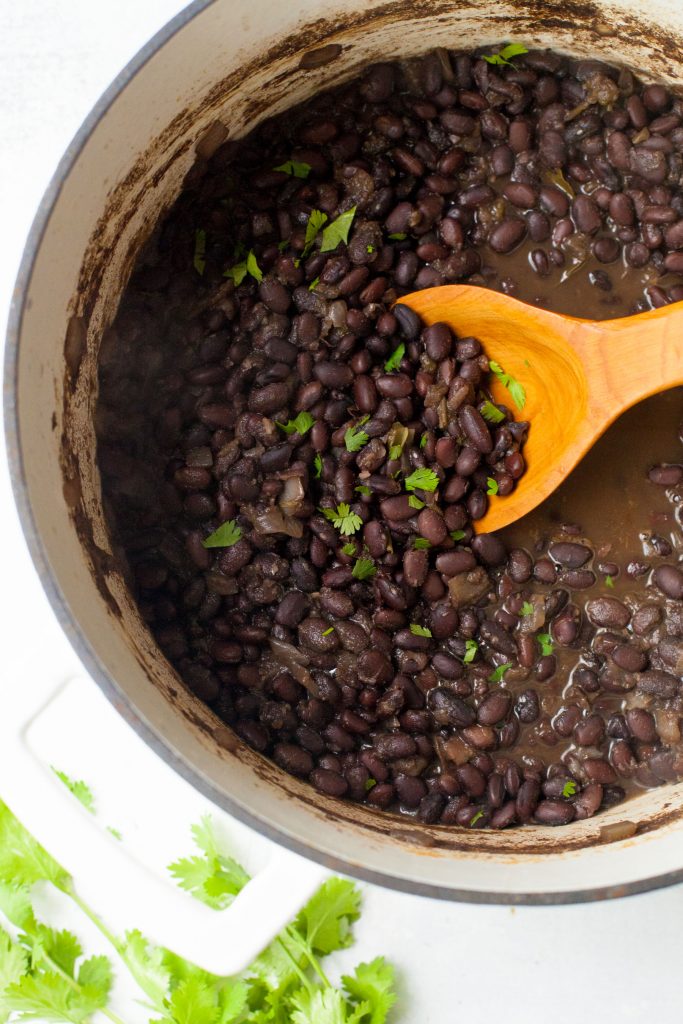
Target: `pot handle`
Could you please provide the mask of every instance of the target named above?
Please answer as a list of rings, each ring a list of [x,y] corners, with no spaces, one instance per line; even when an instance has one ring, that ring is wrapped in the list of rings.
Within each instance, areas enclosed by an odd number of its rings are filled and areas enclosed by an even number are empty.
[[[231,975],[245,969],[295,915],[330,873],[301,857],[271,845],[271,855],[265,866],[258,871],[224,911],[212,910],[138,861],[72,796],[33,749],[28,737],[36,728],[42,715],[49,711],[51,727],[62,718],[66,730],[75,721],[83,722],[84,684],[91,692],[94,684],[75,679],[56,689],[41,707],[31,706],[30,680],[24,680],[5,704],[0,720],[1,796],[16,816],[74,878],[80,895],[106,920],[130,919],[129,927],[139,928],[149,939],[216,975]]]

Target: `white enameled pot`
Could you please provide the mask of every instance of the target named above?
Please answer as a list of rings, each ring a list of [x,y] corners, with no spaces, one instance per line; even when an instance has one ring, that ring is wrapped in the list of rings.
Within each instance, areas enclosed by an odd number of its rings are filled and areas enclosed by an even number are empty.
[[[575,54],[622,60],[645,75],[676,83],[683,78],[683,7],[674,0],[500,0],[302,0],[197,0],[152,40],[111,86],[80,130],[58,168],[32,227],[16,289],[8,341],[6,423],[16,497],[32,554],[57,615],[89,673],[120,712],[173,767],[213,801],[276,842],[331,868],[384,885],[443,898],[488,902],[552,903],[604,898],[664,885],[683,878],[683,784],[648,792],[593,819],[558,829],[536,827],[499,833],[429,827],[320,796],[249,749],[184,687],[157,649],[116,568],[102,514],[93,430],[98,350],[136,255],[160,216],[174,200],[190,167],[206,158],[226,137],[238,138],[260,120],[350,76],[375,60],[411,55],[438,45],[455,48],[514,39],[531,46],[553,46]],[[604,828],[626,820],[638,827],[628,840],[607,841]]]

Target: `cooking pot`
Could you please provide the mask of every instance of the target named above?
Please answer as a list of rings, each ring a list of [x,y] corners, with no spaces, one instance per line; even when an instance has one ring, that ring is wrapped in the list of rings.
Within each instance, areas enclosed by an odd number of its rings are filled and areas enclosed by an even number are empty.
[[[241,743],[183,684],[157,648],[128,591],[114,557],[103,513],[94,437],[98,353],[139,250],[179,192],[184,178],[229,137],[238,138],[263,119],[351,76],[375,60],[409,56],[437,46],[462,47],[514,39],[534,47],[553,46],[576,55],[621,59],[645,75],[674,83],[683,78],[683,7],[668,0],[502,0],[494,6],[483,0],[198,0],[164,28],[136,57],[104,95],[69,147],[43,200],[28,241],[18,279],[9,330],[6,371],[6,423],[15,493],[30,550],[56,613],[87,670],[121,714],[169,764],[220,807],[283,846],[335,870],[390,887],[442,898],[491,903],[555,903],[605,898],[662,886],[683,879],[683,783],[647,792],[596,817],[558,829],[535,827],[499,832],[429,826],[321,796]]]

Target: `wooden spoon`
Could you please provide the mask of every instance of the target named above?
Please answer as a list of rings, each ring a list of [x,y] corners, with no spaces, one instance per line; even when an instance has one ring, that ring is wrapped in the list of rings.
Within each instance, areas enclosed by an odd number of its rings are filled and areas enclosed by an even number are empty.
[[[466,284],[423,289],[400,299],[427,323],[446,322],[459,337],[474,336],[482,342],[486,355],[522,384],[527,394],[523,409],[517,409],[507,388],[492,378],[493,397],[514,411],[516,418],[530,421],[529,435],[523,449],[527,470],[509,497],[492,496],[485,516],[476,523],[478,531],[490,532],[508,525],[538,505],[554,491],[607,428],[629,407],[649,396],[683,383],[683,302],[628,317],[597,322],[549,312],[494,291]]]

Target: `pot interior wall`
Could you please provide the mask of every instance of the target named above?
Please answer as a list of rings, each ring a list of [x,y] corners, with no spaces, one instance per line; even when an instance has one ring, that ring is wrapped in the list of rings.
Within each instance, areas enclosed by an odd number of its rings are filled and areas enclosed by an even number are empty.
[[[312,0],[281,4],[266,0],[218,0],[205,6],[142,64],[117,96],[109,96],[65,160],[27,256],[28,291],[19,312],[20,344],[16,369],[19,448],[26,488],[19,496],[24,523],[55,606],[85,663],[116,705],[167,759],[218,803],[285,843],[346,870],[395,885],[421,886],[440,895],[557,893],[619,884],[677,869],[683,862],[683,835],[678,826],[681,786],[656,790],[594,819],[557,830],[538,828],[499,834],[444,830],[370,813],[366,809],[323,799],[248,749],[185,688],[157,650],[119,575],[104,519],[94,451],[97,358],[100,345],[117,343],[108,328],[137,252],[176,196],[186,173],[226,137],[240,137],[258,121],[348,77],[372,61],[413,55],[438,45],[454,48],[513,40],[613,60],[616,36],[620,59],[654,77],[677,81],[682,77],[683,10],[662,0],[612,3],[534,2],[466,3],[453,0],[320,3]],[[620,846],[618,868],[603,841],[602,827],[629,817],[647,834]]]

